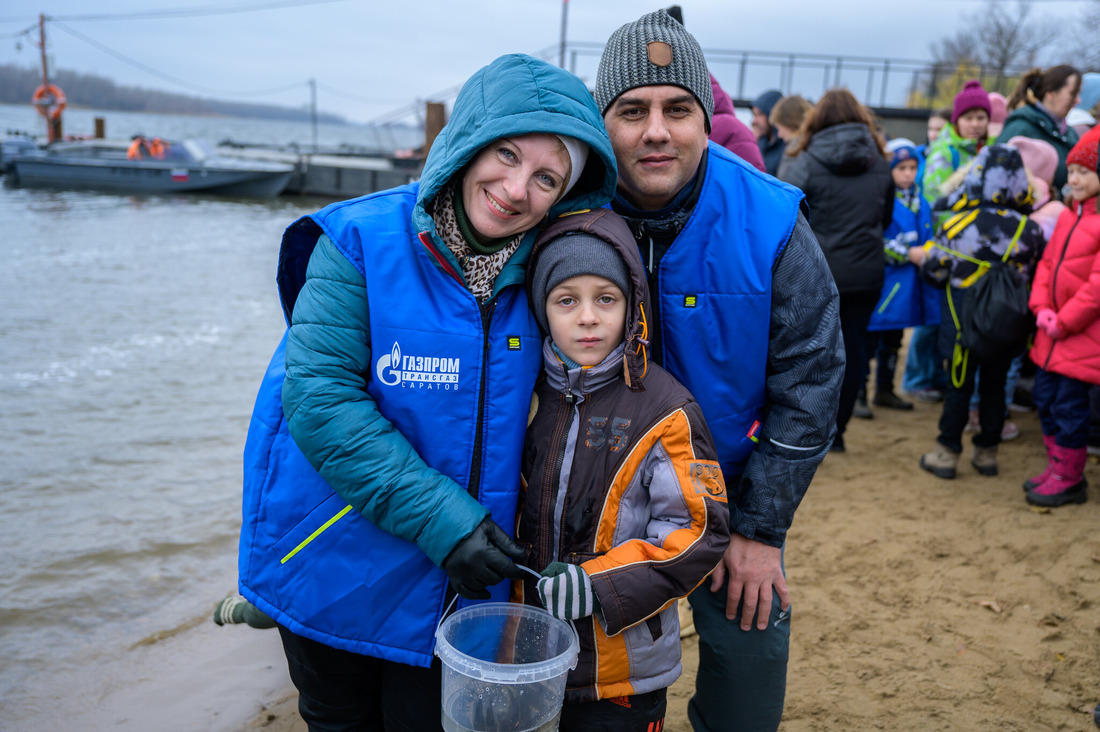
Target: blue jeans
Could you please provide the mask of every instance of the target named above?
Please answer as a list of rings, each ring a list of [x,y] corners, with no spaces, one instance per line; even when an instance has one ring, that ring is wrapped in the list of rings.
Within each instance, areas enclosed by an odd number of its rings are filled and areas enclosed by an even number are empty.
[[[948,382],[948,376],[943,364],[944,358],[938,351],[937,344],[939,325],[914,326],[910,339],[902,383],[903,391],[910,392],[930,388],[946,390]]]
[[[688,704],[688,715],[694,732],[756,732],[775,732],[782,718],[785,695],[787,665],[789,656],[790,622],[789,614],[781,617],[778,594],[774,593],[768,629],[762,631],[755,628],[746,632],[740,629],[740,608],[734,621],[725,617],[725,587],[718,593],[711,593],[708,579],[688,596],[693,609],[694,624],[699,636],[699,660],[695,693]]]
[[[1093,385],[1039,368],[1035,376],[1032,393],[1037,409],[1043,434],[1054,437],[1058,446],[1071,449],[1086,448],[1089,433],[1090,411],[1089,391]]]

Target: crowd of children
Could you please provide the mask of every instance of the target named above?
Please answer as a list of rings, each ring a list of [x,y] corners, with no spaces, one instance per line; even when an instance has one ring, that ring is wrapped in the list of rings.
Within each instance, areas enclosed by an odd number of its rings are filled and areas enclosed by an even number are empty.
[[[892,389],[898,327],[912,327],[903,393],[931,400],[943,393],[944,405],[934,450],[920,457],[920,466],[940,478],[955,478],[965,431],[975,431],[972,464],[979,474],[996,476],[998,443],[1019,436],[1018,428],[1006,419],[1023,368],[1035,370],[1029,394],[1037,410],[1048,460],[1045,468],[1022,483],[1029,503],[1050,508],[1087,500],[1084,472],[1090,432],[1096,432],[1090,406],[1100,380],[1100,214],[1097,151],[1100,127],[1094,127],[1081,137],[1064,120],[1078,98],[1083,76],[1071,67],[1061,66],[1027,73],[1009,99],[985,92],[978,81],[968,81],[956,96],[947,122],[930,118],[929,143],[916,185],[932,208],[931,237],[919,234],[928,243],[906,248],[895,224],[886,236],[887,283],[869,331],[877,344],[877,403],[898,408]],[[1035,325],[1020,330],[1018,345],[996,351],[989,340],[967,343],[959,320],[994,306],[977,304],[979,293],[968,289],[1003,263],[1025,293]],[[922,154],[907,140],[893,140],[889,146],[899,199],[894,218],[919,227],[919,216],[907,217],[901,201],[909,184],[907,159]],[[910,285],[909,262],[920,268],[924,283],[943,288],[940,325],[929,326],[915,307],[924,301]],[[931,361],[945,364],[948,378],[936,380]],[[909,321],[890,318],[908,306]],[[930,348],[932,327],[939,338]]]

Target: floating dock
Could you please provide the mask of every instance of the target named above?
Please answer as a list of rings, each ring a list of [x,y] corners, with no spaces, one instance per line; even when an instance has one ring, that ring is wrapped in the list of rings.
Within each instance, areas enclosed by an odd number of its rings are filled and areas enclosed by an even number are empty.
[[[283,163],[294,166],[295,171],[282,195],[296,195],[326,197],[338,199],[352,198],[374,192],[404,185],[419,179],[423,161],[415,158],[406,159],[382,157],[308,153],[247,147],[218,148],[221,153],[235,157]]]

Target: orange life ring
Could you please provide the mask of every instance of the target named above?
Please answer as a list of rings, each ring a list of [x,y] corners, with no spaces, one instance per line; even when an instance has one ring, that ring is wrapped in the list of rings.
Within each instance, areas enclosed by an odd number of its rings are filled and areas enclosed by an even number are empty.
[[[49,119],[58,120],[66,106],[66,97],[63,91],[56,84],[49,84],[41,85],[33,92],[32,102],[40,114]]]

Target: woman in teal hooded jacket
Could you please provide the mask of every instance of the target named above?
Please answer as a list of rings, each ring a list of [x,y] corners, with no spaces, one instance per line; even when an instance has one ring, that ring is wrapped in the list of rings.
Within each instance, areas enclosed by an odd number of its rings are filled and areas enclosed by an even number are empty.
[[[541,363],[541,338],[525,299],[525,266],[537,229],[552,216],[603,205],[613,196],[617,177],[614,155],[593,97],[577,76],[523,54],[499,58],[469,79],[455,101],[451,119],[432,146],[420,182],[329,206],[289,227],[282,241],[278,281],[289,328],[261,386],[245,450],[244,516],[239,563],[241,593],[278,623],[302,715],[312,729],[429,729],[440,727],[438,660],[433,665],[434,631],[455,598],[506,600],[521,552],[511,539],[520,487],[519,468],[531,394]]]

